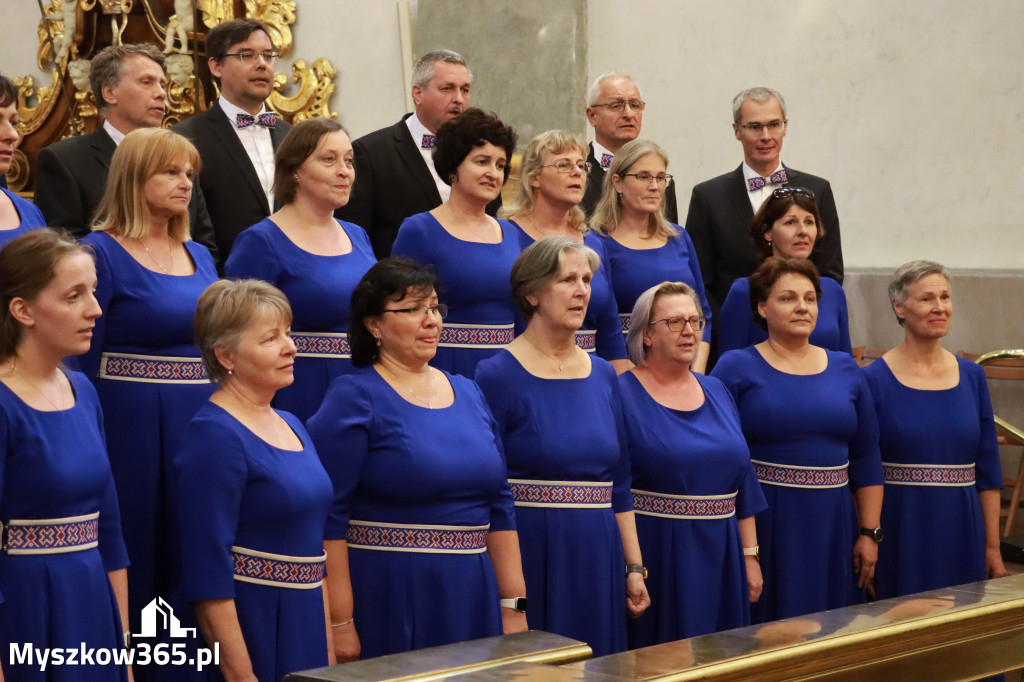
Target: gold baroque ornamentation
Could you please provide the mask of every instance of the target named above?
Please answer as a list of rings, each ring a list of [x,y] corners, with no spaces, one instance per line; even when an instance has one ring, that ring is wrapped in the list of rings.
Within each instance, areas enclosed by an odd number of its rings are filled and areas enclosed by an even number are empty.
[[[21,78],[15,77],[11,79],[18,91],[18,106],[19,126],[22,137],[29,135],[39,129],[49,116],[57,101],[60,91],[60,84],[58,78],[58,71],[55,69],[49,73],[53,81],[52,85],[35,88],[35,79],[31,74]],[[78,124],[80,133],[80,123],[72,119],[71,126]],[[30,106],[29,102],[35,99],[35,106]]]
[[[44,17],[40,20],[37,31],[38,35],[37,64],[40,70],[46,71],[46,65],[52,62],[55,57],[53,44],[49,35],[61,36],[64,30],[63,7],[62,0],[51,0],[50,4],[44,7]],[[67,2],[74,2],[77,0],[63,0]]]
[[[13,155],[12,162],[6,175],[8,187],[11,191],[18,192],[22,190],[27,185],[29,174],[29,164],[26,155],[19,149],[15,149]]]
[[[271,40],[280,56],[285,56],[290,53],[293,42],[290,26],[296,19],[296,4],[294,0],[244,0],[247,17],[256,19],[266,24],[269,30]]]
[[[338,113],[329,111],[328,102],[335,89],[334,80],[337,73],[326,58],[319,58],[308,68],[304,60],[298,59],[292,65],[292,83],[300,83],[299,90],[295,95],[287,97],[281,93],[287,80],[283,73],[274,73],[274,89],[269,98],[269,105],[279,113],[290,117],[293,124],[312,118],[320,117],[336,119]]]
[[[226,21],[234,18],[233,4],[233,0],[198,0],[197,4],[199,9],[203,12],[202,20],[205,26],[212,28],[217,25]]]

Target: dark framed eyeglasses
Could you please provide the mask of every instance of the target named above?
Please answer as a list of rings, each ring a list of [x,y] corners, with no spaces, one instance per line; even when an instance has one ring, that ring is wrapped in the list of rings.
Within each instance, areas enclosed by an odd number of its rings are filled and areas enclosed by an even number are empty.
[[[633,177],[643,184],[649,184],[652,180],[656,182],[660,185],[665,185],[672,180],[673,176],[669,174],[654,175],[646,171],[642,171],[637,173],[627,173],[623,174],[623,177]]]
[[[774,199],[782,198],[795,195],[801,195],[806,196],[815,201],[815,194],[810,190],[805,188],[785,186],[774,190],[771,196]]]
[[[679,332],[683,330],[684,326],[688,324],[695,332],[702,331],[706,324],[706,318],[703,316],[696,316],[689,318],[679,317],[665,318],[651,322],[648,326],[652,326],[663,322],[670,331],[675,332]]]
[[[391,313],[400,313],[405,314],[411,317],[425,317],[432,312],[437,315],[442,319],[446,318],[448,311],[448,305],[439,303],[431,306],[419,305],[402,309],[386,309],[382,312]]]

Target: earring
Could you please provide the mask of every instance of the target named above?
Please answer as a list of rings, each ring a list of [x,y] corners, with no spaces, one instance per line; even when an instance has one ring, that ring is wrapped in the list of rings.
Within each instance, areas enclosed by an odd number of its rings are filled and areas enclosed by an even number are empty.
[[[375,337],[377,348],[381,347],[382,343],[382,341],[381,337]]]
[[[233,375],[233,369],[227,369],[227,374],[229,375]]]

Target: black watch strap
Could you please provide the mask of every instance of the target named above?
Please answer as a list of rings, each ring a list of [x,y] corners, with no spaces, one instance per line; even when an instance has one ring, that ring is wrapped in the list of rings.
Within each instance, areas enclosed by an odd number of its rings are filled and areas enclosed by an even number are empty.
[[[859,533],[861,535],[869,537],[877,543],[880,543],[884,538],[884,533],[881,527],[871,528],[867,528],[861,527]]]

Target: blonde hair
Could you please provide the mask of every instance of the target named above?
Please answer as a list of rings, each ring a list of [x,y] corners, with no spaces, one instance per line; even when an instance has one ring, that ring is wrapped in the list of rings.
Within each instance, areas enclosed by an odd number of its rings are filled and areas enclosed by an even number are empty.
[[[151,215],[144,191],[145,185],[152,176],[176,163],[191,163],[194,177],[198,176],[201,163],[198,151],[187,138],[164,128],[142,128],[129,133],[118,146],[112,158],[105,192],[97,210],[93,230],[128,238],[140,238],[149,231]],[[180,242],[190,239],[189,212],[171,218],[168,225],[169,237]]]
[[[649,154],[655,154],[668,166],[669,161],[666,153],[660,146],[649,140],[636,139],[623,145],[615,155],[604,177],[601,197],[596,206],[589,221],[589,228],[607,237],[615,230],[622,218],[621,197],[614,189],[612,182],[613,176],[624,177],[636,163]],[[679,231],[665,218],[665,202],[663,198],[658,210],[649,215],[648,236],[662,235],[667,238],[678,237]]]
[[[531,214],[535,208],[537,189],[531,186],[532,179],[538,176],[543,169],[543,155],[545,151],[553,155],[577,150],[585,160],[588,154],[586,144],[581,136],[562,130],[550,130],[539,135],[531,140],[524,151],[519,165],[517,193],[510,203],[499,210],[499,217],[508,219]],[[568,221],[570,228],[583,233],[588,231],[582,209],[578,205],[569,210]]]

